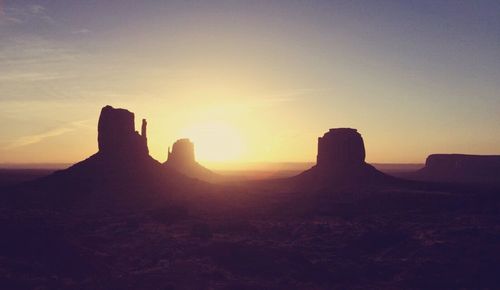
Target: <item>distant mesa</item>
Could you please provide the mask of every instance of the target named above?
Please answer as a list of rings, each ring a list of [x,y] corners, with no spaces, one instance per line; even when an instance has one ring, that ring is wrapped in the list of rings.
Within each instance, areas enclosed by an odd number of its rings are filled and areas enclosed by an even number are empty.
[[[172,147],[172,151],[168,150],[168,155],[167,160],[165,164],[169,164],[173,166],[179,166],[196,163],[195,159],[194,144],[187,138],[177,140]]]
[[[300,184],[316,189],[333,188],[337,187],[378,184],[391,180],[391,178],[365,162],[365,149],[363,139],[356,129],[348,128],[336,128],[330,130],[321,137],[318,138],[318,147],[317,162],[315,166],[296,177]]]
[[[477,155],[455,154],[432,154],[427,157],[425,167],[414,174],[414,178],[429,181],[447,182],[478,183],[496,183],[500,182],[500,155]]]
[[[165,167],[175,170],[189,177],[194,178],[205,181],[213,182],[217,180],[220,176],[199,164],[195,159],[195,154],[194,143],[186,138],[177,140],[172,147],[172,151],[168,150],[168,155],[167,160],[164,164]]]

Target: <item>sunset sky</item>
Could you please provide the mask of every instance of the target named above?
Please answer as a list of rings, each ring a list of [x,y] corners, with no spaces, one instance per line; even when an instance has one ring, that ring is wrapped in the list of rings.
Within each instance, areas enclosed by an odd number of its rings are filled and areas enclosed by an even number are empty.
[[[85,158],[97,151],[97,121],[101,107],[107,104],[135,111],[138,130],[142,117],[148,120],[148,136],[151,155],[163,163],[168,149],[177,138],[188,137],[195,141],[198,159],[203,162],[252,162],[311,161],[315,159],[317,137],[334,127],[354,127],[364,136],[368,162],[403,163],[423,162],[430,153],[449,153],[500,154],[500,1],[205,1],[9,1],[0,1],[0,163],[75,162]]]

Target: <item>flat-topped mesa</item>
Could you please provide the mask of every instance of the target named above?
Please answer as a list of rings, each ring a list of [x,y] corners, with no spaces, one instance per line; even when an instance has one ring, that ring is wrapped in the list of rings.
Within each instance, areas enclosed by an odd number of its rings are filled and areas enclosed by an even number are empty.
[[[194,144],[187,138],[177,140],[172,147],[172,151],[168,150],[168,157],[166,163],[179,164],[191,164],[196,162],[194,152]]]
[[[343,187],[362,186],[380,184],[391,182],[390,178],[369,164],[365,162],[365,149],[363,139],[356,129],[346,128],[334,128],[325,133],[323,136],[318,138],[318,145],[317,164],[310,169],[297,176],[295,179],[300,189],[311,190],[336,189]]]
[[[331,129],[321,137],[318,138],[318,143],[317,166],[320,168],[343,168],[360,166],[365,164],[365,149],[363,139],[356,129],[346,128],[338,128],[334,129]]]
[[[457,154],[432,154],[427,157],[425,167],[438,170],[455,171],[464,171],[468,170],[472,171],[477,170],[500,170],[500,155],[479,155]]]
[[[451,182],[500,182],[500,155],[479,155],[457,154],[432,154],[427,157],[425,167],[417,172],[417,178],[425,180]]]
[[[99,153],[106,155],[139,154],[148,154],[148,151],[146,135],[146,128],[147,124],[145,120],[143,120],[142,127],[142,136],[135,129],[134,113],[133,113],[125,109],[112,108],[114,107],[108,105],[102,108],[98,124],[98,139]]]

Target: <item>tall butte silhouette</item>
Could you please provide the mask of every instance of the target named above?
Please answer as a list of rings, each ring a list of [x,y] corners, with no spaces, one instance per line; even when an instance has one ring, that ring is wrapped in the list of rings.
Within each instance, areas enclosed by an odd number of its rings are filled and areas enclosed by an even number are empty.
[[[391,181],[394,178],[388,176],[374,168],[373,166],[365,162],[365,149],[363,139],[356,129],[348,128],[335,128],[330,130],[321,137],[318,138],[318,146],[317,161],[315,166],[293,178],[301,188],[315,190],[337,188],[347,186],[359,186],[381,184]]]
[[[162,191],[176,185],[181,186],[188,184],[191,180],[183,175],[167,168],[150,156],[147,143],[147,123],[145,119],[142,120],[141,135],[135,129],[134,113],[127,110],[114,108],[108,105],[102,108],[98,124],[98,152],[86,159],[64,170],[58,171],[36,182],[50,188],[56,188],[65,187],[73,190],[96,191],[103,189],[111,189],[116,192],[145,191]]]
[[[168,150],[168,156],[166,161],[163,165],[167,168],[175,170],[189,177],[194,178],[201,180],[210,182],[214,182],[220,179],[219,175],[211,171],[200,164],[195,160],[195,150],[194,143],[187,138],[177,140],[172,147],[172,151]]]

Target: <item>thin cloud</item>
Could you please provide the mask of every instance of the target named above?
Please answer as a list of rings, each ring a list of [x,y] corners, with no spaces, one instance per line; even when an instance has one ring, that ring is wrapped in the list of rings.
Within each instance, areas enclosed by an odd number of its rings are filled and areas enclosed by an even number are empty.
[[[18,82],[20,81],[25,82],[48,81],[62,79],[66,79],[70,77],[70,76],[66,74],[54,73],[46,73],[26,72],[8,72],[0,76],[0,82]]]
[[[4,65],[10,65],[8,66],[17,65],[50,64],[64,63],[78,58],[78,54],[73,50],[68,49],[37,36],[19,36],[9,40],[8,42],[0,43],[0,63]]]
[[[0,24],[14,24],[21,25],[30,22],[41,22],[49,24],[53,24],[57,22],[49,15],[48,10],[44,6],[37,4],[31,4],[24,6],[16,6],[6,7],[0,14]]]
[[[8,23],[20,24],[24,22],[22,19],[12,16],[5,16],[0,19],[0,23],[2,23],[2,20]]]
[[[325,89],[305,89],[279,92],[277,93],[258,96],[254,96],[255,99],[248,105],[259,106],[270,106],[279,105],[283,103],[295,101],[301,97],[305,97],[312,94],[320,94],[331,91],[331,89]]]
[[[87,123],[91,120],[80,120],[82,121],[77,121],[69,123],[64,126],[56,128],[40,133],[21,137],[13,141],[6,145],[3,149],[10,150],[29,145],[35,144],[40,142],[48,138],[59,136],[76,130],[82,128],[90,127]]]
[[[89,29],[83,28],[81,29],[79,29],[71,31],[72,34],[78,35],[87,34],[91,32]]]
[[[40,14],[45,14],[46,10],[46,8],[41,5],[37,4],[32,4],[28,6],[29,11],[33,14],[39,15]]]

